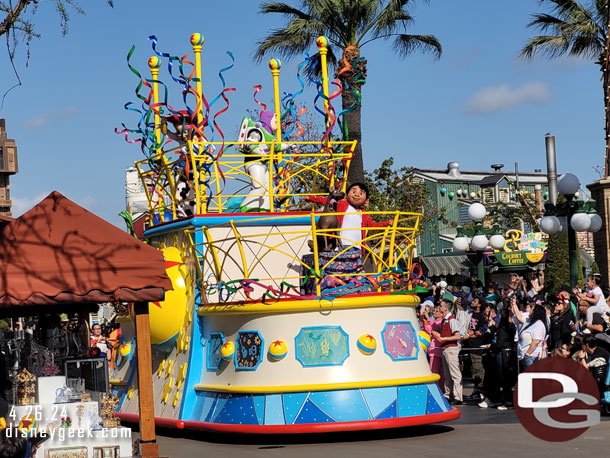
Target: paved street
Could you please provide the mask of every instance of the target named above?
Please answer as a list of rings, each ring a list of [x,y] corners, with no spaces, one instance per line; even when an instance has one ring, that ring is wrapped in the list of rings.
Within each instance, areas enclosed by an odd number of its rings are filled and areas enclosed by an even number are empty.
[[[441,425],[433,425],[384,431],[323,435],[305,435],[296,437],[266,436],[233,436],[196,432],[181,432],[174,430],[160,430],[159,443],[161,455],[177,458],[198,456],[213,457],[274,457],[307,458],[328,456],[358,458],[376,458],[408,456],[409,458],[450,456],[454,458],[487,456],[492,458],[509,457],[542,457],[563,458],[584,456],[591,457],[607,457],[610,440],[610,418],[602,416],[602,424],[590,429],[584,436],[569,442],[557,444],[541,441],[527,433],[519,423],[513,410],[502,412],[495,409],[481,409],[472,402],[460,407],[463,416],[458,421]]]

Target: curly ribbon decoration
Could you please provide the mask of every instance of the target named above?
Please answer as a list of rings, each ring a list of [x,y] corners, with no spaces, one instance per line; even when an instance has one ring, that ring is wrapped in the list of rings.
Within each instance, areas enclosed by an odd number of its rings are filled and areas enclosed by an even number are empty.
[[[394,289],[393,293],[405,292],[411,283],[424,283],[422,266],[414,262],[410,270],[404,271],[398,267],[392,267],[386,271],[375,274],[363,276],[361,279],[353,278],[347,283],[337,277],[330,277],[332,284],[339,286],[325,290],[319,298],[332,300],[333,298],[366,290],[371,288],[376,289],[393,284],[401,288]],[[219,281],[217,285],[211,285],[206,282],[205,292],[209,295],[218,294],[219,302],[227,302],[235,294],[242,290],[248,300],[260,301],[266,304],[268,300],[277,301],[283,298],[294,298],[301,299],[305,297],[300,292],[300,286],[293,285],[285,281],[281,282],[279,290],[272,286],[260,283],[258,279],[240,279],[227,282]],[[329,275],[320,276],[310,267],[305,272],[303,284],[307,283],[311,278],[315,278],[318,284]],[[251,295],[254,290],[253,285],[260,287],[264,292],[260,298],[254,300]],[[214,275],[210,274],[208,279]]]
[[[253,98],[256,104],[257,104],[262,107],[261,112],[261,113],[267,110],[267,105],[257,100],[257,95],[262,89],[262,85],[256,85],[252,87],[256,90],[255,91],[253,95]]]

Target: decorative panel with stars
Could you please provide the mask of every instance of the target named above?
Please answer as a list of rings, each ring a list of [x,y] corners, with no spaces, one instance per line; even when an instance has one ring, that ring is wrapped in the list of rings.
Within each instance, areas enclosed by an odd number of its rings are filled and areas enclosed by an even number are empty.
[[[215,332],[211,333],[207,343],[206,350],[206,369],[210,371],[214,371],[219,370],[223,361],[222,356],[220,351],[222,346],[225,342],[225,338],[222,332]]]
[[[240,331],[236,340],[235,363],[236,370],[256,370],[263,359],[264,345],[264,340],[258,331]]]
[[[348,336],[340,326],[327,326],[325,327],[312,327],[302,328],[299,333],[295,338],[295,355],[297,360],[305,367],[340,365],[348,358],[349,354]]]
[[[417,359],[419,350],[419,346],[416,332],[411,322],[387,322],[382,332],[384,352],[389,355],[392,360],[396,361]]]

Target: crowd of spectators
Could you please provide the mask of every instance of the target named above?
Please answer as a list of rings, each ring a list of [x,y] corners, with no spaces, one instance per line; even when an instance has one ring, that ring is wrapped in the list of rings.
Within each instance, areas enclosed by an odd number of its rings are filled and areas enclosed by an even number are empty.
[[[443,281],[432,286],[432,294],[418,306],[419,327],[431,335],[428,357],[432,371],[440,376],[439,384],[447,399],[454,405],[464,404],[463,375],[471,376],[474,386],[470,400],[476,401],[481,408],[496,407],[499,411],[512,408],[513,389],[519,373],[541,358],[552,357],[572,358],[589,368],[598,381],[601,394],[610,355],[610,290],[600,288],[598,276],[591,275],[586,278],[584,289],[563,287],[556,291],[546,291],[538,278],[527,279],[513,273],[508,284],[501,288],[496,284],[484,289],[482,282],[469,280],[449,286]]]

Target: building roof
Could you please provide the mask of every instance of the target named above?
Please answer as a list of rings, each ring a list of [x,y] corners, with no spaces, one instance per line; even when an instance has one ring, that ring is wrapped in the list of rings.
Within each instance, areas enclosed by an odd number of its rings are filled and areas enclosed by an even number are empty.
[[[504,177],[515,182],[517,178],[514,172],[500,171],[471,171],[459,170],[459,173],[450,175],[447,169],[425,169],[415,168],[414,171],[415,174],[433,181],[480,184],[493,184],[499,181]],[[539,184],[544,185],[548,184],[547,176],[543,173],[537,173],[519,172],[519,183],[525,185],[532,185]]]
[[[164,300],[165,291],[173,288],[165,272],[165,263],[162,253],[86,210],[57,192],[53,192],[32,209],[0,229],[0,310],[17,305],[20,313],[23,306],[43,306],[46,313],[57,312],[57,308],[47,309],[51,305],[85,304],[122,301],[129,302],[143,302]]]

